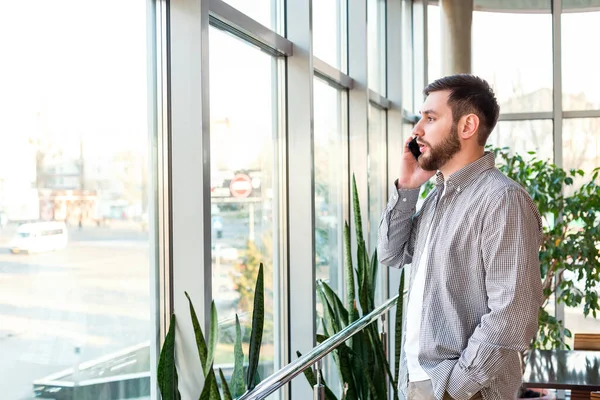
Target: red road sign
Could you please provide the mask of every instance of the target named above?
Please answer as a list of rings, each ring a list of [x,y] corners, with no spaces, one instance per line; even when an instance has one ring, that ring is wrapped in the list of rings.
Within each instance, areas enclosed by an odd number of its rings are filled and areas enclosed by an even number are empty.
[[[232,197],[245,198],[249,196],[252,190],[252,180],[248,175],[244,174],[236,174],[230,183],[230,190]]]

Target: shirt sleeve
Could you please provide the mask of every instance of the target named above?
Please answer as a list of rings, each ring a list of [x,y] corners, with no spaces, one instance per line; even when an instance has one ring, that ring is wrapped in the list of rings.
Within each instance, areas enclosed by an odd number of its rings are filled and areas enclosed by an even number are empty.
[[[411,262],[413,254],[416,234],[417,217],[415,214],[420,189],[397,189],[394,183],[391,193],[393,193],[381,217],[378,234],[378,246],[377,251],[379,262],[384,265],[399,268]]]
[[[538,329],[538,313],[543,300],[539,258],[542,230],[541,219],[535,205],[525,191],[518,188],[507,188],[503,193],[493,196],[483,223],[481,235],[481,254],[486,273],[485,284],[488,297],[488,313],[484,315],[454,367],[449,380],[447,391],[455,400],[466,400],[489,384],[490,380],[503,371],[505,362],[511,362],[529,347]]]

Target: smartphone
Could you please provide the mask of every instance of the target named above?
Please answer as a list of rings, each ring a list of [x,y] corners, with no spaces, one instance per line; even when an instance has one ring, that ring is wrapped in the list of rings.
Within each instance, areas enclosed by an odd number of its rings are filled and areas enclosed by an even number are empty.
[[[415,158],[415,159],[419,159],[418,158],[421,154],[419,147],[419,145],[417,142],[417,137],[414,137],[413,140],[410,141],[408,145],[409,149]]]

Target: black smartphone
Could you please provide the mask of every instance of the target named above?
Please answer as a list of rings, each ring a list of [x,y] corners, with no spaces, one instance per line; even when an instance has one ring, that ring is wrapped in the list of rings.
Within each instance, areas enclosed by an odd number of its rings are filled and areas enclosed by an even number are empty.
[[[414,137],[413,140],[410,141],[408,145],[409,149],[415,158],[415,159],[419,159],[418,158],[421,154],[418,143],[417,142],[417,137]]]

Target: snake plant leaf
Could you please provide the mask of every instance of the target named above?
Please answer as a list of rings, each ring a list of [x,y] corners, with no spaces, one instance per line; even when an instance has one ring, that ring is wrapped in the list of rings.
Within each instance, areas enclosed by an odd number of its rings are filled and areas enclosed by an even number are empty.
[[[375,307],[375,294],[377,286],[377,275],[379,263],[378,264],[377,250],[375,249],[372,256],[371,261],[370,259],[371,264],[370,273],[371,271],[370,283],[371,281],[370,290],[370,300],[372,309],[376,308]]]
[[[345,221],[343,230],[344,240],[345,264],[345,270],[347,290],[347,296],[346,303],[349,311],[354,307],[355,301],[355,292],[354,271],[352,261],[351,247],[350,236],[350,231],[349,226],[347,221]],[[352,319],[350,323],[354,322]]]
[[[258,365],[263,332],[264,320],[264,286],[263,265],[261,262],[259,269],[255,290],[252,324],[249,352],[249,364],[247,374],[247,378],[248,390],[252,390],[255,386],[255,378],[257,374]]]
[[[395,322],[395,352],[394,365],[395,369],[394,374],[394,386],[396,386],[398,382],[399,374],[399,369],[401,349],[402,339],[403,310],[404,296],[404,281],[405,277],[404,270],[403,268],[401,271],[401,277],[398,291],[399,295],[396,307]]]
[[[228,384],[220,367],[219,369],[219,373],[221,384],[222,389],[223,387],[223,400],[233,400]]]
[[[339,320],[336,316],[335,312],[326,295],[325,295],[323,287],[319,280],[317,287],[317,293],[321,301],[323,308],[323,314],[324,328],[327,328],[328,331],[334,334],[340,331],[340,327]]]
[[[208,366],[212,365],[214,360],[214,356],[216,351],[216,346],[218,339],[218,319],[217,312],[214,300],[211,303],[211,312],[210,333],[208,345],[208,351],[207,358],[206,362]],[[216,383],[216,376],[215,381]]]
[[[173,400],[180,399],[181,396],[178,390],[178,379],[175,361],[175,332],[176,318],[174,313],[171,317],[168,331],[160,353],[158,366],[157,369],[157,377],[159,389],[163,400]]]
[[[356,182],[355,176],[353,173],[352,180],[352,187],[353,205],[355,224],[357,242],[362,241],[363,238],[362,223],[359,199]]]
[[[348,384],[348,390],[345,397],[349,400],[359,400],[358,394],[355,389],[356,388],[355,377],[353,371],[352,364],[351,349],[345,344],[343,343],[337,347],[337,350],[339,358],[339,371],[343,382]]]
[[[188,300],[192,323],[195,335],[196,342],[201,365],[203,369],[205,379],[208,374],[208,366],[207,361],[208,351],[202,329],[200,325],[194,308],[193,303],[188,293],[184,292]]]
[[[366,251],[364,243],[358,245],[357,255],[359,260],[358,264],[360,273],[359,274],[359,300],[362,311],[363,316],[370,312],[369,308],[369,283],[370,275],[367,270],[368,268],[365,262],[364,254]]]
[[[316,336],[316,342],[320,344],[321,342],[322,344],[325,340],[329,339],[329,337],[328,335],[318,334]]]
[[[220,394],[213,367],[211,364],[209,367],[209,371],[206,377],[203,389],[199,398],[199,400],[221,400]]]
[[[322,287],[324,295],[325,295],[329,303],[332,307],[335,313],[336,317],[340,320],[342,329],[348,326],[349,321],[348,320],[349,317],[348,312],[345,308],[341,300],[338,296],[333,290],[326,282],[319,280],[318,283]]]
[[[303,372],[303,373],[311,387],[313,387],[317,384],[317,380],[312,367],[307,367]],[[321,377],[322,383],[325,387],[325,400],[337,400],[337,397],[335,395],[327,385],[323,377]],[[299,358],[303,355],[298,351],[295,352]]]
[[[246,386],[244,380],[244,376],[243,372],[244,366],[244,358],[242,346],[241,329],[239,319],[237,313],[236,315],[235,330],[236,334],[234,348],[234,367],[231,380],[231,385],[232,395],[236,398],[240,396],[245,392]]]

